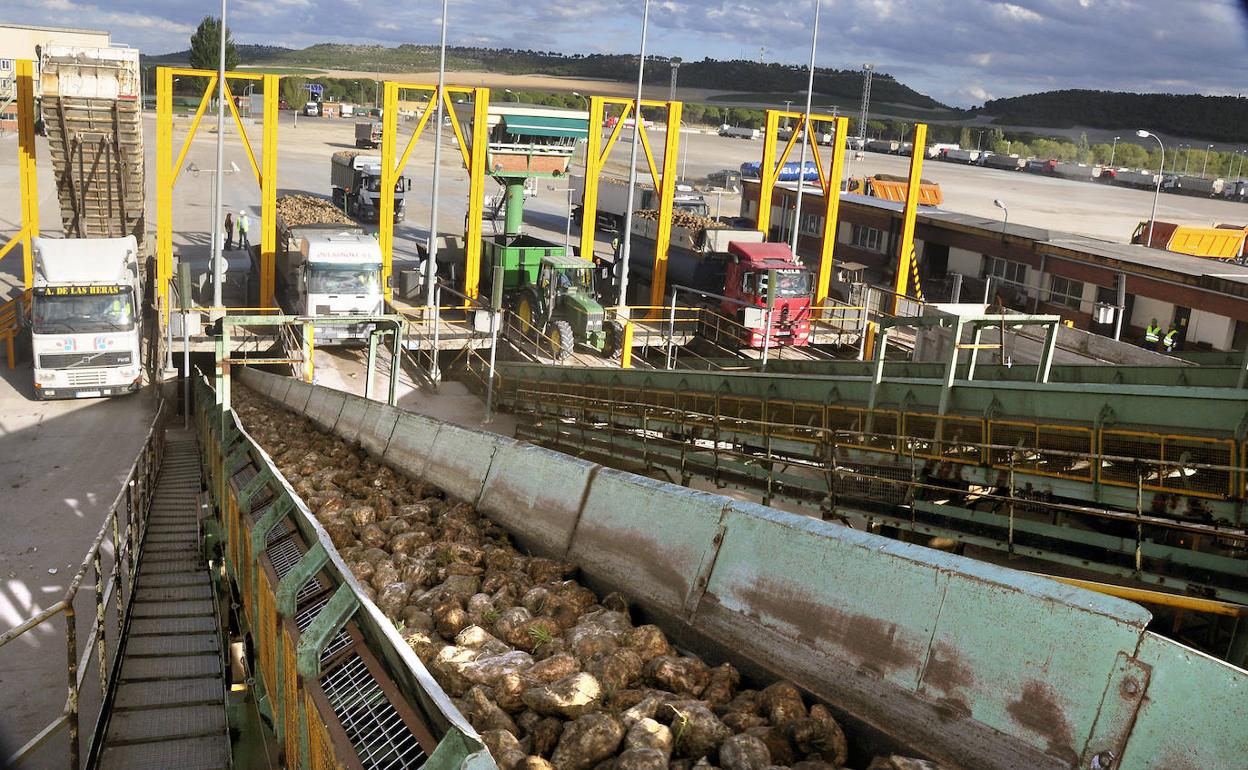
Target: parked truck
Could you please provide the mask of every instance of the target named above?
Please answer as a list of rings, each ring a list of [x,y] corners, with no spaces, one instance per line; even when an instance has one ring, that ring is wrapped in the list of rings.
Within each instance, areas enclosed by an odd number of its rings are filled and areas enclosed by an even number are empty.
[[[380,146],[382,139],[382,123],[375,121],[357,122],[355,125],[355,146],[360,149],[374,149]]]
[[[762,233],[752,229],[734,229],[710,219],[703,227],[673,223],[668,254],[667,281],[669,286],[679,285],[720,295],[728,299],[688,299],[712,309],[729,323],[711,323],[700,330],[701,335],[722,344],[730,343],[745,348],[762,348],[768,333],[766,318],[769,276],[776,276],[777,290],[771,317],[770,346],[806,346],[810,337],[811,273],[784,243],[764,243]],[[649,283],[652,276],[657,219],[651,215],[634,219],[629,275],[638,283]]]
[[[984,153],[981,160],[983,166],[1002,170],[1017,171],[1025,167],[1027,160],[1015,154],[989,153]]]
[[[31,322],[35,395],[40,399],[81,398],[119,395],[136,391],[142,386],[141,349],[141,292],[138,242],[132,235],[118,238],[36,238],[33,245],[34,271],[31,301]]]
[[[42,118],[47,131],[65,236],[71,238],[134,238],[142,255],[146,244],[144,153],[140,98],[139,52],[134,48],[117,47],[103,48],[51,45],[42,49],[40,69]]]
[[[344,210],[347,214],[363,221],[377,222],[380,216],[382,164],[379,156],[365,155],[352,151],[340,151],[333,154],[331,161],[331,183],[333,204]],[[405,195],[411,188],[410,178],[400,177],[396,182],[393,193],[394,199],[394,222],[401,222],[405,216]]]
[[[1164,178],[1162,185],[1162,190],[1167,192],[1198,197],[1213,197],[1222,195],[1225,185],[1225,180],[1220,178],[1207,179],[1200,177],[1185,175],[1177,175]]]
[[[731,126],[723,123],[718,130],[718,135],[724,137],[754,140],[760,139],[762,134],[759,129],[745,127]]]
[[[289,314],[303,316],[370,316],[385,312],[384,294],[381,282],[382,257],[379,242],[326,200],[297,194],[280,198],[277,204],[278,245],[276,259],[276,297],[281,307]],[[343,344],[366,341],[372,324],[316,326],[315,335],[318,344]],[[253,263],[253,274],[258,276],[258,266]]]
[[[1224,260],[1241,261],[1245,255],[1245,240],[1248,235],[1248,226],[1222,224],[1215,227],[1196,227],[1161,221],[1152,221],[1150,242],[1150,222],[1146,220],[1139,223],[1132,235],[1131,243],[1188,255]]]
[[[618,232],[623,230],[628,204],[628,181],[609,177],[602,177],[598,186],[597,209],[597,224],[601,227]],[[678,184],[673,199],[674,209],[699,216],[708,216],[709,208],[704,197],[690,186]],[[634,210],[658,209],[659,197],[652,185],[639,182],[634,197]],[[573,209],[573,221],[579,225],[583,219],[584,176],[571,176],[570,181],[573,199],[578,202]]]
[[[878,174],[867,178],[853,177],[846,181],[846,192],[860,194],[887,200],[904,202],[908,192],[908,177]],[[943,202],[943,193],[939,184],[926,179],[920,179],[920,205],[931,206],[940,206]]]

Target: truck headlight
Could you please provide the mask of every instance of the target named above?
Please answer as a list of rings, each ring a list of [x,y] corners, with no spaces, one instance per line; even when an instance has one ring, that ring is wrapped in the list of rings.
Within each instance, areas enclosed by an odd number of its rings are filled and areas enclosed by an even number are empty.
[[[46,383],[53,382],[55,379],[55,373],[50,371],[40,371],[36,373],[35,378],[37,382]]]

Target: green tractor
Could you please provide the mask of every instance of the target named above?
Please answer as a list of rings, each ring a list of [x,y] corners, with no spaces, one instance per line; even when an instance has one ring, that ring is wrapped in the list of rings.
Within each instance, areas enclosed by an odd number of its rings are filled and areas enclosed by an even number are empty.
[[[592,265],[581,258],[559,254],[550,254],[541,258],[535,280],[510,293],[506,299],[517,318],[520,335],[529,338],[546,338],[552,357],[559,361],[571,353],[578,342],[608,357],[618,356],[622,350],[623,328],[618,321],[605,321],[604,309],[594,296]]]

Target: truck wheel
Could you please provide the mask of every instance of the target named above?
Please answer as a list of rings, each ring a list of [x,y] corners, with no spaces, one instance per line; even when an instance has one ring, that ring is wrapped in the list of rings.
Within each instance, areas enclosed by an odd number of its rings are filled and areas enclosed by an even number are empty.
[[[579,207],[573,208],[572,217],[572,221],[577,227],[581,226],[583,219],[583,209]]]
[[[566,320],[556,320],[550,326],[549,335],[552,357],[555,361],[562,361],[572,354],[575,342],[572,327]]]
[[[531,297],[526,294],[521,296],[517,301],[516,312],[520,335],[524,338],[529,338],[533,335],[534,327],[533,319],[534,317],[534,306]]]
[[[604,357],[614,360],[619,359],[622,354],[624,338],[624,330],[622,324],[612,320],[604,325],[605,344],[603,350]]]

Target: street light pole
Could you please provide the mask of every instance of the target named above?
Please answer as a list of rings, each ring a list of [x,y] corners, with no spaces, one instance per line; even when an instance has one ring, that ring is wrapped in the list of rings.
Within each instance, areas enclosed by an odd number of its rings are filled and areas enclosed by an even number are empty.
[[[1191,145],[1183,145],[1187,148],[1187,152],[1184,153],[1184,170],[1183,174],[1185,177],[1188,173],[1188,168],[1190,161]]]
[[[808,145],[811,139],[811,120],[813,89],[821,0],[815,0],[815,12],[812,33],[808,81],[804,119],[802,127],[802,141],[798,174],[796,201],[793,224],[790,235],[790,247],[792,252],[796,257],[800,229],[803,193],[805,185],[805,167]],[[839,191],[829,191],[828,195],[839,194]],[[769,324],[767,332],[768,339],[771,332]]]
[[[1004,212],[1004,221],[1002,230],[1003,238],[1008,229],[1008,219],[1009,215],[1008,208],[1002,200],[998,198],[993,201],[994,206],[1003,210]]]
[[[785,100],[785,112],[787,113],[791,111],[792,100]],[[790,117],[786,113],[785,120],[785,127],[787,128],[791,126],[791,121]]]
[[[432,308],[436,305],[435,290],[437,279],[437,270],[438,234],[437,230],[439,199],[441,149],[442,143],[441,139],[443,124],[443,107],[445,88],[445,69],[448,17],[448,0],[442,0],[439,71],[435,110],[436,127],[434,133],[434,166],[433,170],[428,255],[426,265],[426,306]],[[382,190],[381,195],[393,195],[395,190]],[[397,360],[392,365],[398,366]]]
[[[1202,166],[1201,178],[1204,179],[1207,168],[1208,161],[1209,157],[1209,151],[1215,146],[1212,144],[1208,144],[1205,150],[1204,156],[1204,160]]]
[[[504,89],[505,93],[510,95],[514,97],[517,103],[520,101],[518,96],[511,88]]]
[[[1155,192],[1149,224],[1147,240],[1147,246],[1152,247],[1153,232],[1160,189],[1161,182],[1161,178],[1164,173],[1164,144],[1159,137],[1143,129],[1139,129],[1136,133],[1139,138],[1147,138],[1151,137],[1157,141],[1161,150],[1161,155],[1159,167],[1159,171],[1156,181]]]
[[[223,140],[224,120],[226,41],[227,0],[221,0],[221,14],[219,27],[218,98],[216,154],[216,167],[214,181],[214,193],[211,197],[212,203],[212,245],[210,253],[211,257],[213,288],[213,307],[218,308],[223,306],[222,292],[223,280],[222,226],[223,188],[224,144]]]
[[[627,304],[627,294],[631,248],[631,229],[637,179],[638,146],[640,141],[642,114],[642,92],[644,80],[644,68],[650,4],[650,0],[645,0],[644,4],[636,95],[634,107],[634,126],[629,168],[629,183],[621,252],[619,286],[617,305],[624,308]]]
[[[1111,147],[1111,157],[1108,165],[1112,168],[1114,167],[1114,160],[1116,152],[1116,143],[1122,138],[1117,136],[1113,138],[1113,143]]]

